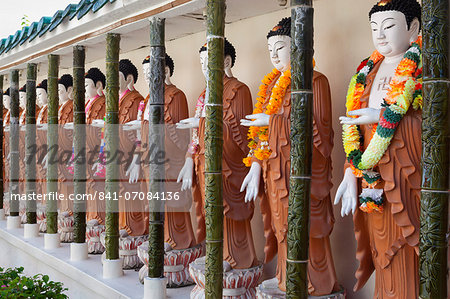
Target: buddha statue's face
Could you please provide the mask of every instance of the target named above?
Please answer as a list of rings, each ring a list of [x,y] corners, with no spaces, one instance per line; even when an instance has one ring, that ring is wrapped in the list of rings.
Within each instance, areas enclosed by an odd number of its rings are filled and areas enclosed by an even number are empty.
[[[68,94],[66,89],[64,85],[62,84],[58,84],[58,93],[59,101],[62,102],[66,102],[68,99]]]
[[[26,104],[26,92],[19,92],[19,105],[21,108],[25,108]]]
[[[283,72],[287,70],[290,66],[290,49],[291,39],[289,36],[281,35],[278,35],[269,37],[268,42],[268,48],[272,64],[278,71]]]
[[[38,106],[42,107],[43,106],[47,104],[48,100],[47,93],[45,89],[41,88],[37,88],[36,91],[37,98],[37,102]]]
[[[120,91],[124,91],[127,90],[128,87],[128,83],[123,73],[121,72],[119,72],[119,85]]]
[[[85,78],[85,96],[86,100],[89,100],[95,97],[98,93],[97,94],[97,89],[92,79],[88,78]]]
[[[371,16],[370,23],[372,31],[372,37],[375,48],[377,49],[379,53],[386,57],[393,57],[404,54],[410,46],[411,42],[417,39],[418,27],[413,25],[409,30],[404,13],[396,11],[385,11],[375,13]]]
[[[10,96],[6,95],[3,95],[3,106],[7,109],[9,110],[10,108],[10,100],[11,100]]]
[[[144,78],[147,84],[147,86],[149,86],[150,80],[150,63],[146,63],[142,65],[143,70]]]
[[[207,74],[208,56],[208,51],[203,51],[201,52],[200,53],[200,61],[203,73],[205,78],[207,78]]]

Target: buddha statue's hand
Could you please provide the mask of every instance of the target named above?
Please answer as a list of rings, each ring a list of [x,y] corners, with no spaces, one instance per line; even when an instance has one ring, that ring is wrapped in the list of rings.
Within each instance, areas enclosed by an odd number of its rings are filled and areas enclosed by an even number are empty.
[[[95,127],[100,127],[100,128],[104,127],[104,123],[105,124],[104,120],[100,119],[95,119],[93,120],[91,125]]]
[[[69,122],[69,123],[64,124],[64,127],[62,128],[69,130],[73,130],[74,128],[74,124],[73,122]]]
[[[9,132],[10,130],[10,126],[9,125],[5,125],[7,126],[3,126],[5,127],[3,128],[5,132]]]
[[[43,169],[47,169],[48,163],[47,164],[48,160],[48,152],[44,157],[41,163],[43,166],[42,165]],[[25,164],[26,164],[26,157],[24,160]]]
[[[141,128],[141,121],[137,120],[133,120],[133,121],[128,122],[123,125],[123,130],[126,131],[133,130],[137,130]]]
[[[40,130],[46,131],[48,128],[48,124],[44,124],[46,123],[42,124],[37,124],[37,129]]]
[[[140,155],[136,154],[134,156],[133,154],[133,159],[126,172],[126,176],[130,177],[129,178],[129,183],[132,184],[137,183],[138,179],[139,179],[140,165]]]
[[[361,125],[374,124],[379,122],[381,109],[369,108],[364,108],[355,110],[348,112],[348,115],[353,116],[358,116],[355,118],[343,116],[339,117],[340,121],[341,124],[352,125]]]
[[[245,118],[240,120],[240,124],[244,126],[256,126],[258,127],[263,126],[267,126],[269,125],[270,115],[268,115],[264,113],[260,113],[256,114],[246,115]]]
[[[177,123],[176,124],[176,128],[179,129],[185,129],[198,128],[199,126],[199,118],[193,117],[185,119],[184,119]]]
[[[334,205],[338,204],[341,198],[342,198],[341,216],[343,217],[350,214],[350,210],[354,214],[357,204],[357,180],[350,167],[346,169],[344,177],[342,181],[337,190],[335,198]]]
[[[178,178],[177,179],[177,183],[182,182],[181,192],[182,191],[192,188],[193,173],[193,169],[194,163],[192,158],[188,157],[187,157],[185,161],[185,163],[179,174]]]
[[[245,202],[250,202],[255,200],[258,194],[261,174],[261,166],[258,162],[253,162],[251,165],[250,169],[241,186],[240,192],[242,192],[246,191]]]

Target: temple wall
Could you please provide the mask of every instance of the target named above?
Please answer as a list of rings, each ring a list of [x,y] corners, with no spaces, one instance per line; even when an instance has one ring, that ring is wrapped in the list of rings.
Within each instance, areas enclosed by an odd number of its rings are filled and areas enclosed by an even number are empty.
[[[370,28],[368,22],[368,12],[375,1],[369,0],[342,0],[336,1],[318,0],[314,2],[315,8],[315,52],[316,70],[322,72],[328,77],[331,88],[333,107],[333,127],[335,134],[333,154],[333,184],[332,195],[333,199],[343,173],[344,153],[341,140],[341,127],[337,118],[345,113],[345,98],[349,80],[361,60],[369,56],[373,50]],[[290,15],[290,11],[285,9],[270,14],[243,20],[227,25],[226,36],[236,49],[237,57],[233,72],[238,79],[249,86],[255,102],[260,81],[272,68],[268,54],[266,36],[267,32],[282,18]],[[199,60],[198,50],[206,42],[205,31],[167,42],[167,53],[174,59],[175,71],[171,81],[186,93],[189,104],[190,113],[193,117],[196,101],[205,84]],[[356,243],[353,232],[353,224],[351,216],[340,218],[340,205],[334,209],[336,221],[331,240],[338,280],[347,290],[349,298],[372,298],[374,283],[374,276],[362,290],[355,294],[351,291],[355,282],[354,273],[358,265],[355,256]],[[145,47],[131,52],[121,54],[121,58],[129,58],[138,68],[140,77],[135,88],[145,96],[147,92],[146,84],[142,76],[141,61],[149,54],[149,48]],[[264,238],[261,214],[257,206],[252,223],[255,243],[259,258],[263,259]],[[101,60],[87,64],[86,69],[95,66],[105,71],[105,61]],[[38,76],[41,81],[46,75],[46,66],[42,66]],[[274,271],[274,264],[266,270],[268,275]],[[60,70],[60,74],[71,72],[71,69]],[[21,85],[26,81],[21,78]],[[89,57],[89,47],[87,53]]]

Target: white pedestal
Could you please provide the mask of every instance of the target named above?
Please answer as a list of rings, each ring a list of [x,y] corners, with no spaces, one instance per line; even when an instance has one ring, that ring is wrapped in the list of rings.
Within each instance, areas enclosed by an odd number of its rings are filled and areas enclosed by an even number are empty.
[[[111,278],[115,278],[123,276],[123,271],[122,266],[123,262],[122,259],[118,259],[114,260],[105,259],[104,261],[103,259],[103,278],[107,279]]]
[[[55,249],[60,247],[60,237],[58,233],[56,234],[50,234],[46,233],[45,235],[44,233],[44,247],[46,250],[50,250]]]
[[[21,220],[20,216],[8,216],[7,219],[7,230],[15,229],[20,228],[21,224]]]
[[[0,220],[5,220],[5,210],[4,209],[0,209]]]
[[[165,299],[167,298],[166,287],[167,283],[167,279],[166,277],[160,278],[153,278],[145,277],[144,282],[144,299]]]
[[[24,238],[27,239],[39,237],[39,227],[37,223],[33,224],[29,224],[27,223],[25,224],[24,225]]]
[[[70,260],[73,261],[79,261],[86,260],[88,257],[88,248],[87,243],[71,243],[70,246]]]

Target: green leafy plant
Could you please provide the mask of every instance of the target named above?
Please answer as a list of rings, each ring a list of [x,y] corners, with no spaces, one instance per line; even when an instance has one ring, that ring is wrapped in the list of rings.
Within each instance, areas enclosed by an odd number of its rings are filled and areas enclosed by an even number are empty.
[[[38,274],[31,277],[27,277],[23,273],[24,268],[22,267],[11,269],[13,268],[4,269],[0,267],[0,298],[11,299],[21,299],[30,298],[43,299],[48,298],[61,299],[68,298],[68,296],[62,293],[69,289],[63,288],[63,284],[60,282],[55,282],[50,280],[48,275]]]
[[[30,21],[28,16],[27,15],[23,15],[21,19],[21,26],[22,28],[30,25]]]

